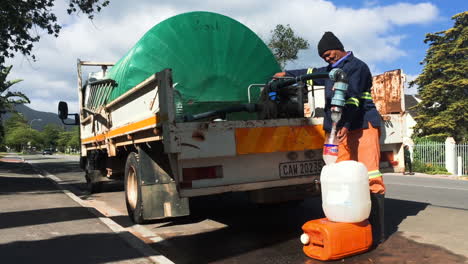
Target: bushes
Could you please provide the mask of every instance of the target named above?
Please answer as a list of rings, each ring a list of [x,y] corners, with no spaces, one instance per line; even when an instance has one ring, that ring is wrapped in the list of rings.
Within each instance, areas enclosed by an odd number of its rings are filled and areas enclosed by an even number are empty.
[[[414,156],[413,165],[413,171],[418,172],[429,174],[438,174],[449,175],[443,164],[445,163],[445,144],[441,138],[433,137],[426,137],[422,138],[415,138],[414,141],[415,142],[414,149],[413,158]]]
[[[423,173],[434,175],[436,174],[449,175],[450,175],[445,168],[437,165],[434,165],[430,163],[424,163],[420,161],[416,160],[413,163],[413,171]]]

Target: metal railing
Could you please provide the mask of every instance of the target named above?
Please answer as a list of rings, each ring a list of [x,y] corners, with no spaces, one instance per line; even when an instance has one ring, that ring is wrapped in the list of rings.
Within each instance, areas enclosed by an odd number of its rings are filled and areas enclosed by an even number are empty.
[[[413,153],[414,157],[414,161],[419,161],[425,164],[429,164],[437,166],[444,167],[445,169],[445,145],[444,143],[429,141],[421,141],[414,145]]]
[[[461,175],[468,175],[468,144],[457,144],[456,147],[457,167],[457,171],[460,172]]]
[[[413,150],[413,161],[417,161],[427,165],[436,166],[444,168],[456,175],[462,176],[463,175],[468,175],[468,144],[455,144],[453,141],[452,145],[447,145],[447,141],[446,143],[430,141],[421,141],[414,145]],[[454,170],[450,170],[451,167]],[[447,148],[448,146],[453,146]]]

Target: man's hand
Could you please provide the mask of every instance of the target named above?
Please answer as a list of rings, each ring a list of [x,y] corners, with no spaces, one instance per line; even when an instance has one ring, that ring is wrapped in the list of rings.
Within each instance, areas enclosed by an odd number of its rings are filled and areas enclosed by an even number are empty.
[[[337,133],[337,138],[339,142],[340,143],[341,143],[345,140],[348,133],[348,128],[344,127],[342,127]]]

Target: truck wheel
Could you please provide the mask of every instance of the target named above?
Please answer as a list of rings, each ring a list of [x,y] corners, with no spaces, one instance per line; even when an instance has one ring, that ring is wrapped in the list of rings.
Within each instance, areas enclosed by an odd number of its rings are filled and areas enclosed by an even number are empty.
[[[128,155],[125,167],[125,180],[124,184],[125,186],[125,191],[126,205],[128,214],[132,221],[137,224],[141,224],[144,222],[143,215],[143,210],[141,192],[141,181],[140,176],[138,172],[139,162],[139,156],[134,152],[132,152]]]

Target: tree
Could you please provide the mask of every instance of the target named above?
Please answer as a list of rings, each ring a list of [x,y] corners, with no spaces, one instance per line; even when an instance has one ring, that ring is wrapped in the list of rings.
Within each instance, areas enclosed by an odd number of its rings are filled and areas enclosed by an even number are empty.
[[[63,130],[62,128],[54,124],[48,124],[44,126],[44,128],[41,133],[42,135],[44,147],[49,148],[55,149],[58,143],[59,135]]]
[[[468,58],[468,11],[457,14],[451,18],[455,21],[454,27],[447,30],[434,33],[430,33],[426,35],[424,42],[429,43],[429,47],[427,51],[424,59],[421,63],[424,67],[422,72],[415,80],[410,83],[410,86],[417,85],[422,101],[414,107],[417,112],[416,118],[417,123],[414,129],[416,136],[424,136],[443,137],[452,136],[458,143],[467,139],[468,121]]]
[[[67,143],[68,146],[75,151],[79,150],[80,146],[80,142],[79,127],[77,126],[75,126],[72,131],[72,135],[68,142]]]
[[[27,148],[38,148],[42,147],[42,138],[40,132],[36,130],[29,127],[22,129],[16,128],[9,131],[12,133],[6,133],[5,140],[5,144],[11,148],[12,148],[19,152],[24,150]]]
[[[80,146],[80,142],[79,127],[75,126],[72,131],[64,131],[60,132],[59,137],[57,141],[57,147],[60,152],[78,151]]]
[[[271,31],[272,35],[268,45],[278,62],[279,62],[282,69],[284,68],[287,61],[296,60],[299,50],[309,48],[309,43],[304,39],[300,37],[295,35],[289,24],[285,26],[281,24],[278,24],[275,29]]]
[[[13,81],[7,81],[6,79],[11,70],[12,66],[4,67],[0,67],[0,114],[3,114],[12,109],[15,104],[21,104],[30,103],[29,97],[20,92],[15,92],[9,91],[10,87],[15,84],[22,81],[21,79],[11,80]]]
[[[12,67],[13,66],[3,67],[0,64],[0,144],[2,144],[4,140],[4,134],[5,136],[2,119],[2,115],[7,112],[12,110],[14,105],[19,104],[30,103],[29,97],[20,92],[13,92],[8,89],[13,85],[23,80],[18,79],[11,81],[6,81],[7,77]]]
[[[15,129],[25,129],[29,126],[28,125],[26,118],[20,113],[14,112],[9,119],[4,122],[5,128],[5,132],[8,133]]]
[[[69,148],[69,144],[70,140],[73,136],[73,132],[71,131],[63,131],[59,134],[59,138],[57,142],[57,147],[60,152],[66,152],[67,148]]]
[[[21,151],[28,147],[35,147],[37,148],[42,146],[42,136],[38,131],[31,128],[29,126],[26,119],[22,115],[18,113],[14,113],[11,118],[5,121],[5,144],[11,148],[17,151]]]
[[[36,0],[32,1],[12,0],[1,0],[0,5],[0,65],[4,64],[6,58],[14,57],[15,52],[19,52],[26,56],[30,56],[35,61],[35,56],[31,53],[34,43],[39,41],[42,32],[58,37],[62,26],[58,23],[57,18],[52,9],[55,4],[55,0]],[[100,12],[102,8],[109,4],[109,0],[68,0],[69,4],[67,10],[68,14],[72,14],[81,12],[87,15],[89,19],[93,19],[95,13]]]

